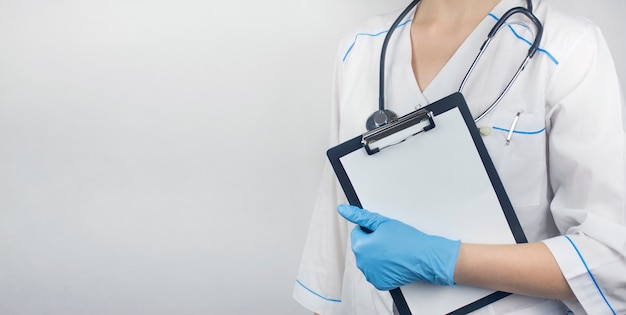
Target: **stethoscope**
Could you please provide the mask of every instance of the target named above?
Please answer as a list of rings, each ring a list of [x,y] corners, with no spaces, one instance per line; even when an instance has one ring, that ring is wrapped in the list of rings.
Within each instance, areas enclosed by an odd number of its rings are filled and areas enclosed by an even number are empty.
[[[532,12],[532,0],[526,0],[528,7],[515,7],[507,11],[497,22],[492,28],[477,55],[463,79],[459,88],[458,92],[462,92],[467,81],[481,57],[498,31],[506,22],[510,17],[516,14],[522,14],[529,18],[536,28],[536,35],[532,44],[528,51],[527,55],[518,69],[494,102],[473,120],[477,122],[482,119],[494,109],[500,102],[537,51],[542,37],[543,29],[542,23],[539,20]],[[379,109],[370,116],[366,122],[366,128],[370,131],[398,119],[398,115],[389,109],[385,109],[384,94],[385,60],[387,47],[392,34],[404,18],[421,0],[414,0],[405,8],[394,22],[387,33],[382,46],[380,61],[379,80]]]

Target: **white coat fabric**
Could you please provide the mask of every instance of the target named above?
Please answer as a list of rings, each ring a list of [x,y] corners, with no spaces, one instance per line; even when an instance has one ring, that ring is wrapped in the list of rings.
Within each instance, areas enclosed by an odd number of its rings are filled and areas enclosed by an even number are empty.
[[[577,299],[570,301],[557,301],[513,295],[481,309],[477,314],[626,314],[626,213],[624,104],[612,58],[600,30],[589,21],[564,15],[546,3],[535,1],[534,13],[545,26],[539,51],[495,110],[476,124],[480,127],[490,127],[491,133],[483,138],[529,241],[543,241],[551,251]],[[389,293],[378,291],[366,281],[356,266],[349,239],[351,225],[337,215],[335,206],[346,201],[331,169],[326,166],[294,290],[294,299],[318,314],[393,314],[393,305]],[[379,53],[383,38],[399,12],[373,17],[360,26],[341,43],[337,62],[332,113],[331,145],[336,145],[365,132],[365,120],[378,106]],[[424,89],[417,85],[411,66],[410,24],[414,11],[409,13],[393,34],[387,53],[386,72],[386,106],[400,116],[455,92],[493,24],[511,7],[526,5],[523,0],[502,0],[466,40],[433,81]],[[517,14],[498,34],[476,68],[463,92],[475,118],[491,104],[519,66],[533,39],[533,26]],[[517,113],[521,113],[509,145],[505,144],[508,132]]]

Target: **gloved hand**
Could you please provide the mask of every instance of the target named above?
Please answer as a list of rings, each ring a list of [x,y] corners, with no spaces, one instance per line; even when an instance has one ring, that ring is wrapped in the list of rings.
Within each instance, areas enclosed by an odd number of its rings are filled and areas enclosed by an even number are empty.
[[[455,241],[445,238],[426,234],[406,224],[360,208],[355,206],[339,205],[337,210],[345,219],[358,225],[351,233],[352,250],[355,254],[357,266],[363,273],[368,281],[374,285],[378,290],[390,290],[417,281],[424,281],[444,285],[454,286],[453,275],[460,247],[460,241]],[[363,227],[372,231],[371,233],[364,232],[359,226]]]

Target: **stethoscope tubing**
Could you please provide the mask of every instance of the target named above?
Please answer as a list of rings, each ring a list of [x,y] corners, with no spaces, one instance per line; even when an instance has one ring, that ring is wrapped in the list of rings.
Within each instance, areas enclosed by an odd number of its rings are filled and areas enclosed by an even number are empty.
[[[391,26],[386,35],[384,39],[381,51],[379,67],[379,111],[384,111],[385,109],[384,95],[385,83],[385,63],[387,48],[389,42],[393,33],[398,26],[404,18],[421,0],[413,0],[400,14]]]
[[[532,12],[533,8],[532,4],[532,0],[527,0],[527,8],[521,7],[515,7],[507,11],[496,23],[490,31],[485,41],[481,46],[479,52],[466,73],[457,92],[462,92],[464,87],[473,71],[489,45],[497,33],[510,17],[516,14],[523,14],[536,26],[536,34],[534,40],[529,49],[527,55],[516,72],[496,99],[490,106],[474,119],[476,123],[490,113],[501,101],[511,88],[514,83],[538,50],[543,34],[543,25],[539,20]],[[379,110],[373,115],[380,114],[385,115],[385,113],[391,111],[385,110],[385,102],[384,98],[385,92],[385,63],[387,47],[392,34],[401,22],[406,16],[421,0],[413,0],[400,14],[391,26],[384,39],[381,51],[379,70]]]

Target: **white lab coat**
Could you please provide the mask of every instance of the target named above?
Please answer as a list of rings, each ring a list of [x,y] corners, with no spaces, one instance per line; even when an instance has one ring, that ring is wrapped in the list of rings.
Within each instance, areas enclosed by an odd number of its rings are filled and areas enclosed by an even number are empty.
[[[626,314],[626,201],[623,102],[612,58],[598,27],[585,20],[566,16],[545,3],[535,1],[535,14],[544,24],[544,34],[539,51],[498,107],[478,123],[478,127],[491,127],[491,133],[483,138],[529,241],[543,241],[550,249],[577,298],[573,301],[556,301],[513,295],[475,312],[479,314],[567,314]],[[345,201],[331,168],[326,166],[293,296],[302,304],[319,314],[392,314],[392,301],[388,292],[379,292],[370,285],[356,267],[349,243],[349,231],[353,227],[336,214],[336,205]],[[339,49],[332,113],[331,145],[338,144],[364,132],[366,119],[378,106],[378,69],[380,48],[386,32],[399,12],[371,18],[344,39]],[[482,22],[424,91],[418,87],[411,68],[410,12],[394,33],[387,52],[386,103],[388,108],[402,115],[455,92],[492,25],[508,8],[526,5],[524,0],[503,0]],[[522,61],[533,37],[528,28],[513,24],[513,28],[503,28],[485,54],[463,92],[475,117],[495,99]],[[505,144],[508,131],[517,112],[521,113],[509,146]]]

